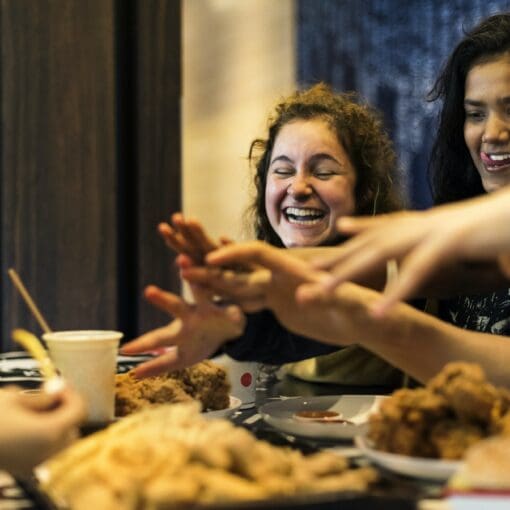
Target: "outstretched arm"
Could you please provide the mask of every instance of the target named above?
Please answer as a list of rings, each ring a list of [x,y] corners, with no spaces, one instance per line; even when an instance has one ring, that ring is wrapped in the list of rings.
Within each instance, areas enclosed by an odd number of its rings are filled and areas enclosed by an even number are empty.
[[[334,254],[315,261],[314,266],[319,269],[331,271],[334,275],[322,285],[325,290],[331,290],[343,282],[357,278],[365,272],[385,265],[390,259],[400,259],[399,276],[387,287],[383,297],[374,305],[374,313],[382,315],[398,301],[412,296],[440,269],[444,269],[453,262],[464,261],[490,261],[510,250],[509,208],[510,190],[503,190],[494,194],[463,202],[439,207],[423,212],[405,212],[366,218],[345,218],[338,221],[340,232],[356,236],[334,250]],[[465,269],[477,272],[477,277],[485,279],[490,288],[502,286],[502,279],[490,264]],[[452,272],[449,267],[443,279],[452,284]],[[483,289],[483,282],[477,282],[478,287],[470,291]],[[309,287],[304,293],[314,294],[314,287]]]
[[[274,302],[270,305],[282,323],[290,330],[328,344],[341,346],[356,343],[373,352],[421,381],[426,381],[441,369],[447,362],[455,360],[475,361],[482,365],[493,381],[499,384],[510,384],[506,360],[510,359],[510,342],[504,337],[468,331],[451,325],[402,303],[397,303],[383,319],[374,318],[371,307],[382,298],[379,292],[351,283],[343,283],[331,293],[318,293],[314,300],[303,304],[294,300],[283,301],[277,306]],[[272,273],[272,281],[285,288],[285,282],[292,282],[291,289],[299,282],[320,282],[324,277],[323,273],[315,272],[302,261],[296,260],[284,250],[279,250],[268,245],[250,243],[223,248],[208,255],[207,260],[210,264],[255,263],[262,265]]]

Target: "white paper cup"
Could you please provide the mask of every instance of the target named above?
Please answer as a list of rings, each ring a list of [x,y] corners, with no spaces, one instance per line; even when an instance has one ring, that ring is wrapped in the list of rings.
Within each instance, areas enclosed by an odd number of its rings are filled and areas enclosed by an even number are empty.
[[[238,398],[242,401],[241,409],[251,408],[255,405],[256,387],[259,365],[257,362],[240,362],[233,359],[226,355],[222,355],[211,360],[226,370],[228,375],[231,386],[231,395]]]
[[[118,346],[123,334],[116,331],[90,330],[77,330],[47,333],[43,335],[53,362],[62,375],[85,400],[87,407],[87,422],[90,424],[110,422],[114,417],[115,381],[116,366]]]

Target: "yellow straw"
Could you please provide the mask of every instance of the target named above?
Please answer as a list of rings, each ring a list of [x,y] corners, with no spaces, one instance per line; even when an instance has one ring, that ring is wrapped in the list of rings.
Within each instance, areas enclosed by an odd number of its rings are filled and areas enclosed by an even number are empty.
[[[47,352],[37,337],[28,331],[21,329],[15,329],[12,333],[12,339],[25,348],[35,360],[39,362],[41,373],[46,380],[49,380],[57,376],[56,370]]]

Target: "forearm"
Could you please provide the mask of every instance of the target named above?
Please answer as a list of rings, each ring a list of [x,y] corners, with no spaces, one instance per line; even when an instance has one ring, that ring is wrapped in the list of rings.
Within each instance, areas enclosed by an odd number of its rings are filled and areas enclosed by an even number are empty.
[[[457,360],[464,360],[479,363],[485,370],[489,378],[497,384],[510,385],[510,372],[507,368],[510,357],[510,338],[470,331],[449,324],[403,303],[398,304],[382,319],[374,318],[370,311],[371,304],[378,298],[379,293],[356,285],[347,283],[337,288],[333,297],[325,296],[323,300],[315,302],[307,314],[303,313],[297,330],[321,341],[339,346],[357,343],[420,381],[424,382],[441,370],[446,363]]]
[[[508,361],[510,357],[510,338],[465,330],[452,325],[402,304],[397,306],[390,315],[381,321],[379,333],[363,337],[361,345],[424,383],[441,370],[446,363],[458,360],[474,362],[481,365],[492,382],[506,386],[510,385],[510,371],[508,371]],[[399,333],[394,331],[392,326],[401,325]]]

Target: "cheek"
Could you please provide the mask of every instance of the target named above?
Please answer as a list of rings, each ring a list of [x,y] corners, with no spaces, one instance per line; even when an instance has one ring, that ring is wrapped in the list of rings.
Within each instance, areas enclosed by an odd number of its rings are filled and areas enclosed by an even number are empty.
[[[481,133],[479,129],[473,126],[465,125],[464,128],[464,140],[467,147],[471,154],[477,153],[481,142]]]
[[[280,204],[282,200],[285,195],[285,188],[274,181],[268,180],[266,184],[265,193],[265,208],[268,216],[271,221],[276,218],[279,212],[280,208]]]
[[[339,182],[333,187],[325,188],[323,195],[323,197],[331,211],[333,217],[337,217],[345,215],[352,215],[355,211],[354,181],[352,180],[343,179],[343,180]]]

